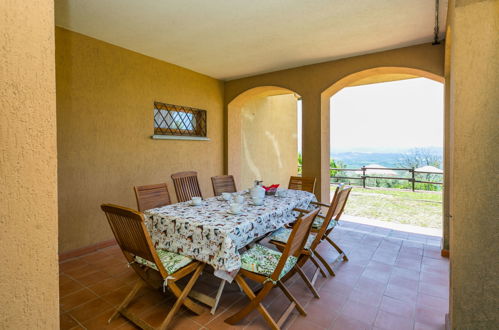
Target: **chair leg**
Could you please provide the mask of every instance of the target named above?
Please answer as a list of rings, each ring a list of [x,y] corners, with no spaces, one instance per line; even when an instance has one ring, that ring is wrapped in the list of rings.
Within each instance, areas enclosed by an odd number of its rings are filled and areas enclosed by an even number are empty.
[[[107,323],[111,323],[114,319],[116,319],[119,314],[122,310],[126,308],[136,295],[140,289],[144,286],[144,281],[143,283],[142,279],[137,280],[137,281],[132,289],[109,319]]]
[[[326,235],[326,240],[336,249],[339,254],[343,256],[343,260],[346,261],[350,260],[348,258],[342,249],[331,239],[327,236]]]
[[[188,297],[187,296],[184,300],[184,306],[188,309],[195,314],[199,315],[204,313],[205,309]],[[176,283],[172,282],[168,283],[168,287],[173,294],[177,297],[181,295],[183,290],[180,290]],[[198,267],[201,267],[201,272],[204,267],[204,264],[203,264]],[[192,276],[190,281],[189,279],[189,284],[192,279]],[[200,277],[201,273],[197,276]]]
[[[182,304],[184,304],[184,300],[186,299],[188,294],[196,282],[199,276],[205,265],[206,264],[200,264],[196,269],[181,294],[177,296],[177,300],[165,319],[162,323],[159,329],[162,330],[166,329],[169,324],[170,323]],[[169,285],[171,284],[166,284]]]
[[[321,269],[317,268],[316,269],[313,275],[311,280],[310,281],[312,285],[315,285],[316,282],[319,274],[320,272],[319,270]]]
[[[314,264],[320,272],[323,277],[325,278],[329,277],[327,275],[320,266],[317,260],[316,260],[311,254],[310,259]]]
[[[184,306],[190,310],[194,313],[198,315],[202,314],[205,310],[203,307],[198,304],[188,297],[184,299]],[[174,283],[172,283],[168,285],[173,294],[174,293],[177,297],[181,294],[182,290]]]
[[[320,299],[320,295],[319,294],[304,272],[303,271],[299,266],[295,266],[298,273],[304,281],[307,286],[312,292],[315,297],[319,299]]]
[[[273,284],[267,282],[260,291],[256,297],[253,292],[241,275],[237,274],[235,279],[238,284],[248,297],[250,299],[250,303],[249,303],[239,311],[234,314],[228,318],[224,320],[226,323],[234,325],[241,321],[245,317],[252,311],[256,308],[262,315],[273,330],[279,329],[279,327],[262,304],[260,303],[263,299],[273,287]]]
[[[314,253],[324,266],[331,276],[335,276],[335,274],[333,270],[326,260],[316,251]]]
[[[296,309],[300,312],[301,315],[306,316],[307,314],[303,307],[301,305],[296,299],[289,291],[280,280],[277,283],[280,288],[283,292],[288,298],[291,302],[295,304]]]

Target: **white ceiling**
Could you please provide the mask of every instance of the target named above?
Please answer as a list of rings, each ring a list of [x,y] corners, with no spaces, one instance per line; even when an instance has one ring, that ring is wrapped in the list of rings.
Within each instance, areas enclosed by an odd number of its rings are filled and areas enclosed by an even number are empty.
[[[401,47],[432,41],[433,37],[435,0],[56,0],[56,24],[67,29],[220,79],[228,80],[251,75]],[[447,0],[440,0],[440,29],[442,38],[445,28],[445,15],[447,8]]]

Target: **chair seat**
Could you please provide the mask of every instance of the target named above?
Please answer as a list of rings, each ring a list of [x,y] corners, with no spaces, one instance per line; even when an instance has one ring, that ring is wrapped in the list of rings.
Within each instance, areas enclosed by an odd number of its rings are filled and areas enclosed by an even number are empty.
[[[171,274],[184,267],[191,263],[193,259],[179,254],[160,249],[156,250],[156,251],[164,267],[169,274]],[[153,269],[158,270],[154,263],[140,257],[136,256],[135,259],[137,263],[144,265]]]
[[[281,257],[281,252],[273,250],[262,245],[257,244],[250,249],[244,252],[241,257],[241,268],[251,272],[266,276],[270,276],[274,271]],[[297,258],[293,256],[289,256],[280,274],[279,279],[281,278],[293,268],[297,262]]]
[[[315,229],[320,229],[324,221],[324,219],[318,216],[319,217],[316,217],[312,225],[312,228]],[[337,225],[337,221],[333,219],[332,218],[328,226],[327,230],[328,230],[336,226]]]
[[[282,227],[275,231],[270,235],[270,240],[272,240],[283,243],[287,243],[287,242],[292,231],[292,229],[290,228],[286,228]],[[307,241],[304,247],[307,251],[310,247],[315,238],[315,234],[311,233],[307,239]]]

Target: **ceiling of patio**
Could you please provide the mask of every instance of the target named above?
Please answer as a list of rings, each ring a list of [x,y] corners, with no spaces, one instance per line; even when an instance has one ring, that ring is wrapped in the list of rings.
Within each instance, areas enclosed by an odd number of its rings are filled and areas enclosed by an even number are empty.
[[[312,1],[296,0],[209,0],[139,0],[56,0],[56,25],[131,50],[199,72],[218,79],[226,80],[289,68],[418,44],[432,41],[433,37],[435,0],[367,0],[345,1],[317,0]],[[447,0],[440,0],[440,33],[444,35]]]

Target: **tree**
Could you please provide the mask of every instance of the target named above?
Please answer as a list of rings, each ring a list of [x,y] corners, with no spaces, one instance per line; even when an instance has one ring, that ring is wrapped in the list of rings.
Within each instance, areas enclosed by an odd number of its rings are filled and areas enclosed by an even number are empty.
[[[298,154],[298,174],[301,174],[302,172],[302,155],[300,151]]]
[[[330,158],[330,168],[344,168],[346,167],[344,163],[340,161],[335,161],[334,159]],[[300,153],[298,153],[298,159],[297,157],[298,163],[298,174],[301,174],[302,172],[302,164],[303,166],[302,154]],[[338,171],[336,170],[330,170],[330,175],[331,177],[335,176]]]
[[[399,166],[405,168],[412,168],[412,167],[416,168],[424,166],[432,166],[440,168],[442,158],[441,154],[437,153],[433,151],[429,148],[412,148],[408,153],[404,154],[400,162],[399,161]]]
[[[336,161],[332,158],[330,158],[330,168],[345,168],[346,167],[344,163],[340,161]],[[330,169],[330,177],[332,177],[336,175],[339,171],[337,170],[332,170]]]
[[[399,163],[399,166],[405,168],[417,168],[425,166],[433,166],[439,168],[441,167],[442,159],[442,155],[436,152],[429,148],[414,148],[407,153],[403,155],[403,157]],[[418,176],[423,178],[423,181],[427,181],[432,182],[438,181],[442,179],[441,175],[430,174],[419,174]],[[433,184],[424,184],[418,183],[416,189],[432,190],[436,190],[441,189]]]

